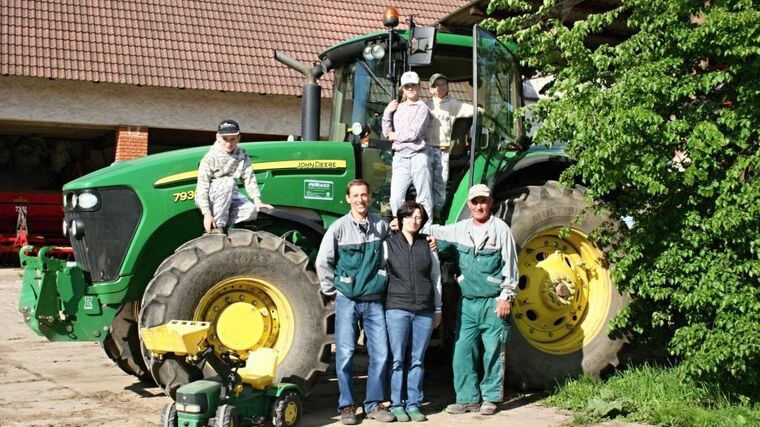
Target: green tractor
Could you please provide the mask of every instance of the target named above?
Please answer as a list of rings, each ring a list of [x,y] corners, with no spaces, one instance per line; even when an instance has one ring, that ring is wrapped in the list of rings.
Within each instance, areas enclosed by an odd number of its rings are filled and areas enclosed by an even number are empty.
[[[350,39],[324,51],[312,69],[277,53],[279,60],[305,73],[301,139],[240,144],[250,155],[264,200],[276,207],[250,223],[240,224],[226,235],[202,235],[202,218],[194,203],[197,166],[208,147],[184,149],[117,163],[68,183],[64,188],[64,232],[70,238],[74,261],[66,260],[65,249],[23,247],[20,256],[24,272],[19,308],[29,328],[53,341],[97,341],[122,370],[143,380],[154,380],[171,396],[183,385],[214,375],[208,364],[170,358],[159,364],[141,344],[138,327],[155,327],[179,319],[211,323],[207,341],[219,354],[236,350],[244,360],[248,351],[264,347],[276,350],[278,381],[293,383],[307,393],[316,375],[328,367],[333,322],[331,304],[321,296],[312,264],[326,227],[349,210],[343,194],[348,181],[362,177],[373,185],[373,210],[389,218],[390,144],[380,133],[380,120],[386,104],[396,96],[398,78],[411,68],[425,80],[438,71],[447,74],[454,94],[483,108],[476,117],[455,122],[447,203],[438,222],[451,223],[467,217],[466,192],[473,183],[485,183],[494,189],[496,214],[510,224],[519,247],[520,292],[512,311],[516,330],[507,347],[508,380],[521,389],[550,388],[558,379],[585,374],[594,375],[616,363],[622,341],[608,338],[607,323],[626,302],[611,281],[605,254],[587,238],[605,219],[590,210],[580,187],[560,189],[555,182],[572,161],[560,147],[532,146],[514,112],[522,105],[522,84],[518,65],[508,46],[477,26],[467,35],[438,32],[433,28],[416,27],[411,23],[403,32],[387,21],[387,30]],[[244,351],[225,348],[217,330],[245,326],[225,324],[225,309],[242,302],[255,308],[256,335]],[[329,141],[319,141],[319,78],[331,70],[334,75]],[[455,264],[444,256],[442,269],[452,283]],[[445,314],[443,338],[454,323]]]

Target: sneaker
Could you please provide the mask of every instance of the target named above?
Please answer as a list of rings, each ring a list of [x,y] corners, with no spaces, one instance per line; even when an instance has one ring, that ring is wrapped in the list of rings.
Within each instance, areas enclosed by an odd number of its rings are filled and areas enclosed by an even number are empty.
[[[492,415],[496,413],[498,408],[497,407],[493,402],[488,401],[484,401],[481,405],[479,411],[480,415]]]
[[[383,408],[379,405],[378,405],[368,412],[367,411],[366,417],[370,419],[374,419],[380,422],[392,422],[396,421],[396,417],[389,411]]]
[[[360,423],[356,415],[356,409],[354,405],[350,405],[342,408],[340,418],[342,424],[347,425],[356,425]]]
[[[413,408],[407,409],[406,413],[411,419],[412,420],[416,422],[422,422],[427,420],[427,417],[421,412],[419,408],[415,407],[411,407]]]
[[[218,235],[223,235],[227,234],[224,228],[214,228],[207,234]]]
[[[480,407],[480,403],[471,403],[465,404],[455,403],[447,406],[445,410],[448,414],[455,414],[455,415],[468,413],[469,412],[477,412]]]
[[[406,422],[410,421],[410,417],[404,409],[400,407],[393,407],[395,408],[391,408],[391,412],[398,422]]]

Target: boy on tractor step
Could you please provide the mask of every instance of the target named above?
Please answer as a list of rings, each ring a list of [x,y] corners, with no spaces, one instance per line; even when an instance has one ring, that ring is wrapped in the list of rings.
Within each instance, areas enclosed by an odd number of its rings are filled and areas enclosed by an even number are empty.
[[[274,209],[271,205],[262,202],[260,193],[255,176],[251,167],[251,161],[246,152],[237,146],[241,139],[239,123],[234,120],[226,119],[219,124],[215,142],[200,162],[198,174],[195,200],[203,215],[203,223],[206,233],[224,233],[230,225],[256,218],[259,210],[263,208]],[[253,202],[238,192],[237,179],[242,179],[246,190]]]

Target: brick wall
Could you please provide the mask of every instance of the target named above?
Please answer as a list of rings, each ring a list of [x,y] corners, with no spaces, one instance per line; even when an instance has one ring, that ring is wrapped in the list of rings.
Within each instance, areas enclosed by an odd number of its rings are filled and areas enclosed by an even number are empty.
[[[133,159],[138,157],[142,157],[148,155],[148,128],[143,126],[133,126],[123,125],[118,127],[116,134],[116,150],[115,159],[116,161]]]

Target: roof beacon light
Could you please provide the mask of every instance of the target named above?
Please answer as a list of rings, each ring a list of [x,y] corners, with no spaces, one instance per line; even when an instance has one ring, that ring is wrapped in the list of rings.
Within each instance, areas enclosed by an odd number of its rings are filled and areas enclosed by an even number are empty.
[[[399,23],[399,15],[398,11],[395,7],[389,6],[391,7],[386,7],[383,13],[383,23],[385,27],[391,28],[395,28]]]

